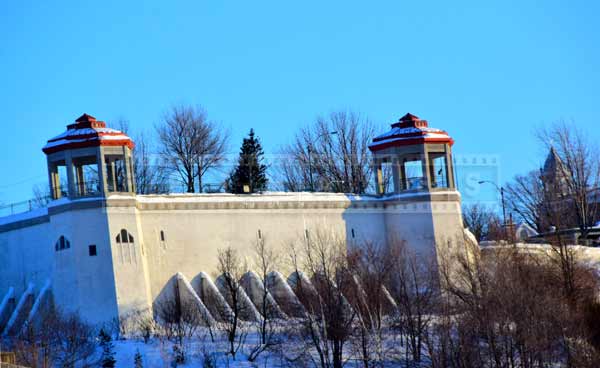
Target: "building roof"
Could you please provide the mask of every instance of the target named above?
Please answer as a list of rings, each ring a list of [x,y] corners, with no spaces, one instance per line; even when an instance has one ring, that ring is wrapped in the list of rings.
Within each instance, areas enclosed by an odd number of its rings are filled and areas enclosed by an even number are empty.
[[[544,173],[549,174],[556,174],[556,173],[559,168],[562,169],[563,164],[558,154],[553,146],[551,146],[550,149],[549,153],[545,160],[543,169]]]
[[[49,140],[42,149],[44,153],[49,154],[69,149],[103,146],[126,146],[133,150],[134,144],[133,140],[121,131],[106,127],[106,122],[97,120],[94,116],[84,114],[76,119],[74,124],[68,125],[66,131],[59,135]]]
[[[402,146],[432,143],[447,143],[451,145],[455,142],[445,131],[438,129],[429,127],[427,121],[421,119],[413,114],[407,113],[395,123],[391,124],[391,130],[374,138],[369,147],[371,151],[376,151],[395,146]]]

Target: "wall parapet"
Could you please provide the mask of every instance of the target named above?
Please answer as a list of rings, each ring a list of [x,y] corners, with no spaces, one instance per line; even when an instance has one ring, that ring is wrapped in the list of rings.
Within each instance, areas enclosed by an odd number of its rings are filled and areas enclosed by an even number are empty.
[[[204,194],[128,195],[121,194],[104,197],[85,198],[73,200],[61,199],[51,202],[48,207],[31,212],[0,219],[0,233],[11,231],[49,222],[51,216],[70,211],[100,208],[135,208],[141,211],[198,210],[223,211],[232,210],[375,210],[379,211],[390,210],[405,212],[427,210],[416,205],[429,202],[434,203],[434,207],[443,210],[443,204],[439,207],[435,204],[460,201],[460,194],[456,191],[438,191],[430,192],[405,193],[387,196],[358,195],[338,193],[273,193],[242,195],[226,194]]]

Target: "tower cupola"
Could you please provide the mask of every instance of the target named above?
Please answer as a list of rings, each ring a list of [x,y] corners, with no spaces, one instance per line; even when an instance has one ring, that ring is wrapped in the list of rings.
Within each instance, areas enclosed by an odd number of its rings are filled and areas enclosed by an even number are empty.
[[[130,149],[134,149],[134,143],[132,139],[122,132],[111,128],[107,128],[105,122],[96,120],[94,117],[87,114],[84,114],[76,120],[74,124],[67,125],[67,130],[61,134],[49,140],[42,150],[45,154],[50,154],[66,150],[77,148],[83,148],[103,146],[125,146]]]
[[[369,147],[373,155],[374,164],[376,169],[377,191],[380,195],[412,191],[432,191],[454,189],[455,185],[451,156],[451,150],[454,140],[443,130],[429,127],[428,122],[414,115],[408,113],[391,125],[391,130],[374,138]]]
[[[61,134],[49,140],[42,149],[47,156],[50,189],[51,197],[57,199],[66,196],[70,198],[97,196],[104,196],[111,192],[135,192],[135,182],[133,174],[132,153],[135,145],[132,139],[119,130],[108,128],[104,121],[100,121],[88,114],[83,114],[72,124],[67,125],[67,130]]]

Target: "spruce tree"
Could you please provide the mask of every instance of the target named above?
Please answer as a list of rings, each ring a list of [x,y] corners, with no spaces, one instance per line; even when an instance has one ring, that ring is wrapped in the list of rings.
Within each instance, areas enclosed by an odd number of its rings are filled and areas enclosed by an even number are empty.
[[[135,368],[143,368],[143,365],[142,356],[139,351],[140,350],[136,350],[136,353],[134,358],[134,362]]]
[[[228,190],[233,193],[244,193],[244,186],[247,185],[251,193],[262,191],[266,190],[268,180],[266,174],[267,167],[264,163],[264,152],[258,138],[252,128],[247,138],[244,138],[240,151],[237,166],[232,172],[227,182]]]
[[[101,329],[99,334],[100,346],[102,348],[101,363],[101,367],[106,368],[114,368],[116,363],[115,355],[114,351],[114,347],[111,336],[104,331],[104,329]]]

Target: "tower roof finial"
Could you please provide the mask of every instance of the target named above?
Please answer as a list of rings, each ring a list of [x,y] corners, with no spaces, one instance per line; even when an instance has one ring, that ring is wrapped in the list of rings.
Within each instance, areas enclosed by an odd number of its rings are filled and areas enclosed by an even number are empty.
[[[417,116],[410,113],[406,113],[406,114],[398,120],[401,122],[416,121],[421,120]]]
[[[96,118],[86,113],[85,113],[75,120],[76,124],[77,123],[89,122],[96,121]]]

